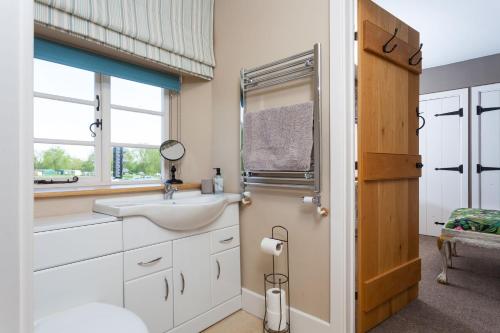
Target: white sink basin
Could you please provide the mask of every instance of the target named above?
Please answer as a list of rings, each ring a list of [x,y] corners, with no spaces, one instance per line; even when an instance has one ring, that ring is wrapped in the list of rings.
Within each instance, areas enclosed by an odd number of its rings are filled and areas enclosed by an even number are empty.
[[[182,231],[200,228],[214,222],[223,212],[227,205],[240,201],[240,195],[227,193],[215,195],[202,195],[200,191],[192,191],[190,192],[182,192],[174,194],[173,199],[165,200],[162,195],[145,196],[116,199],[110,199],[96,200],[92,209],[96,212],[106,214],[118,217],[141,216],[145,217],[161,227],[166,229]]]

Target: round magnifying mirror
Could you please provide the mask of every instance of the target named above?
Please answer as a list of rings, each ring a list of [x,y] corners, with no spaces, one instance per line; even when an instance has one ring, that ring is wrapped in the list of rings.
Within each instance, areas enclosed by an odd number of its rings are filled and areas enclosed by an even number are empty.
[[[160,147],[160,152],[161,154],[166,160],[171,161],[177,161],[181,159],[184,155],[185,153],[185,149],[184,145],[180,142],[176,140],[168,140],[164,142],[163,142]]]

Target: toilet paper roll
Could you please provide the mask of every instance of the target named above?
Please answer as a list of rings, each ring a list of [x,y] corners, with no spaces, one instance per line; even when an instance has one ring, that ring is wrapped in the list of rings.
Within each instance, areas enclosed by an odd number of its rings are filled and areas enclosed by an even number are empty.
[[[282,314],[280,319],[280,316],[279,312],[273,313],[275,312],[267,311],[266,318],[267,325],[266,325],[268,329],[278,332],[283,331],[287,328],[287,318],[286,313]]]
[[[286,313],[286,294],[285,290],[277,288],[271,288],[266,291],[266,297],[267,305],[266,309],[271,312],[280,314],[280,300],[281,302],[281,311],[282,313]]]
[[[276,256],[280,255],[283,249],[283,242],[275,239],[265,237],[265,238],[262,239],[261,244],[261,250],[266,253]]]
[[[266,291],[266,299],[267,303],[266,310],[266,316],[267,326],[270,330],[277,331],[284,331],[287,327],[287,313],[286,294],[283,289],[275,288],[271,288]]]

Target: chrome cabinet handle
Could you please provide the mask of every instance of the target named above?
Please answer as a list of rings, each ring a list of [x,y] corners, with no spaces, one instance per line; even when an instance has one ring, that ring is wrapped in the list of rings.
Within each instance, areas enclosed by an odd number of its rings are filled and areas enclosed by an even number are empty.
[[[166,301],[168,300],[169,292],[169,286],[167,278],[164,278],[165,285],[166,289],[165,300]]]
[[[137,264],[141,266],[145,266],[152,265],[158,262],[163,258],[161,257],[159,257],[157,258],[147,262],[142,262],[142,261],[138,263]]]
[[[229,238],[222,240],[219,241],[220,243],[225,244],[230,242],[235,238],[233,237],[229,237]]]
[[[180,274],[182,282],[182,287],[180,293],[181,291],[181,296],[184,292],[185,288],[185,281],[183,273],[181,272]]]
[[[217,278],[217,280],[219,280],[221,272],[221,268],[219,260],[217,259],[216,261],[218,269]]]

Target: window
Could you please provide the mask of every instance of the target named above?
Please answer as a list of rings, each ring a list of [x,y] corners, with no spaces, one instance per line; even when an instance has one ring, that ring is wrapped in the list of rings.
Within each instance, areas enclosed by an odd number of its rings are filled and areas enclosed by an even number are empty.
[[[109,185],[114,183],[139,182],[158,182],[162,174],[162,161],[158,149],[162,141],[168,137],[168,90],[154,86],[148,85],[41,60],[34,59],[34,179],[51,180],[68,180],[75,176],[79,179],[77,185]],[[102,121],[102,125],[96,126],[96,120]]]
[[[163,92],[161,88],[138,83],[113,77],[110,77],[111,95],[111,146],[113,151],[112,168],[112,178],[131,180],[161,179],[161,160],[158,148],[162,140],[164,127],[163,114],[163,105],[162,100]]]

